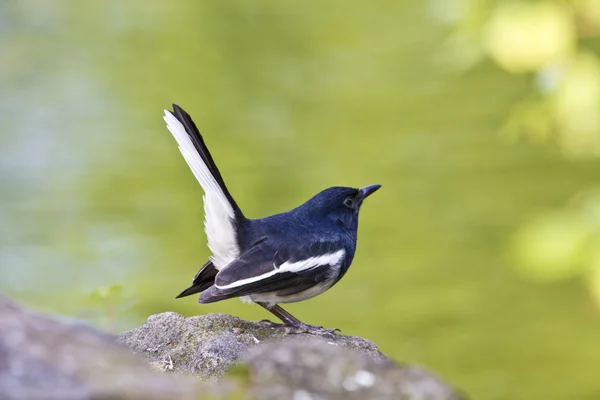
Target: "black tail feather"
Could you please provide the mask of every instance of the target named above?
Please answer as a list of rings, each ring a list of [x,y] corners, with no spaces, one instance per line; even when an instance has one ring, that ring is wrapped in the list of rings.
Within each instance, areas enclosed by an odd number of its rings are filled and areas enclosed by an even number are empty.
[[[192,286],[191,286],[180,293],[176,298],[186,297],[187,296],[202,292],[210,287],[214,284],[215,278],[218,272],[212,263],[212,261],[208,261],[198,272],[194,278]]]
[[[184,127],[194,146],[204,162],[207,166],[231,205],[237,217],[244,217],[239,207],[229,192],[219,171],[208,149],[200,132],[189,114],[179,106],[177,104],[173,104],[173,112],[171,113]]]

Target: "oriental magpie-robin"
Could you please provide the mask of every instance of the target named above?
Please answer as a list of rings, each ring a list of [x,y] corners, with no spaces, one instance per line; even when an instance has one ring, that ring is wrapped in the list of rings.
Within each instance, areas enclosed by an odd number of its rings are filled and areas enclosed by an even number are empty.
[[[174,103],[172,112],[165,110],[164,120],[175,139],[182,154],[204,191],[205,229],[212,256],[195,275],[192,285],[176,297],[179,298],[201,292],[198,303],[209,303],[239,297],[261,305],[283,321],[284,325],[271,323],[275,326],[285,327],[292,332],[304,332],[316,334],[327,334],[336,331],[303,323],[282,308],[278,304],[302,301],[323,293],[339,281],[347,271],[354,257],[357,239],[358,216],[363,200],[378,189],[381,185],[371,185],[359,189],[347,187],[332,187],[322,191],[295,209],[260,219],[247,219],[231,195],[199,131],[189,115]]]

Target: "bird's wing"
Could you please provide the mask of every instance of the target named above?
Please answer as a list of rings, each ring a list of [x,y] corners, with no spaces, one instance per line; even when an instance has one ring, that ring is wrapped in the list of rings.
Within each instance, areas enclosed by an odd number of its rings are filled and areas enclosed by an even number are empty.
[[[173,104],[173,112],[166,110],[164,118],[168,128],[174,137],[183,156],[205,193],[204,199],[205,217],[205,229],[208,240],[208,245],[213,254],[212,262],[217,270],[225,266],[238,257],[240,252],[236,232],[236,225],[244,216],[229,192],[217,167],[199,131],[190,116],[178,105]]]
[[[345,256],[345,250],[333,242],[316,242],[303,246],[291,248],[271,245],[268,240],[264,240],[248,250],[230,264],[218,272],[214,286],[202,293],[199,299],[199,303],[209,303],[235,297],[272,292],[280,296],[288,296],[304,291],[321,282],[334,281],[339,274],[341,265]]]

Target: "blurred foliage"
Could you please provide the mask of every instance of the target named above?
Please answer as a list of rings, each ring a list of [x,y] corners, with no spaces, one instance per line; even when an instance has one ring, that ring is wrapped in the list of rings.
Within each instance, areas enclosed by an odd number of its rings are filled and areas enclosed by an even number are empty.
[[[194,1],[145,1],[9,0],[0,3],[0,244],[0,291],[36,308],[75,315],[87,311],[94,322],[118,331],[141,323],[151,312],[176,311],[186,315],[221,311],[249,319],[268,318],[263,310],[233,301],[199,306],[193,298],[174,300],[209,256],[203,231],[201,192],[161,120],[162,109],[177,101],[194,116],[229,186],[247,216],[258,217],[294,207],[326,186],[384,184],[362,210],[357,255],[344,281],[320,297],[287,308],[301,319],[372,339],[392,358],[429,367],[477,399],[600,398],[600,386],[596,372],[600,315],[579,281],[562,278],[581,276],[595,289],[599,279],[594,263],[595,222],[589,218],[595,195],[578,196],[566,210],[560,209],[576,193],[593,193],[600,176],[596,122],[598,48],[597,2],[522,2],[454,0],[360,2]],[[531,276],[557,283],[539,286],[514,274],[513,263]]]
[[[451,43],[461,43],[465,46],[475,48],[461,53],[486,55],[511,74],[529,74],[533,81],[532,90],[515,103],[514,107],[500,131],[503,137],[512,141],[523,135],[538,144],[555,143],[567,157],[596,157],[600,155],[600,48],[589,39],[600,37],[600,2],[592,0],[552,1],[509,1],[493,3],[485,0],[466,1],[465,15],[471,17],[458,19]],[[600,196],[587,194],[581,208],[546,212],[531,219],[516,236],[514,248],[516,265],[526,276],[549,281],[583,275],[588,282],[596,300],[600,305],[600,263],[593,251],[598,230],[594,216],[589,211],[600,207]],[[456,40],[465,34],[477,40]]]
[[[92,291],[87,297],[86,301],[79,314],[80,317],[97,322],[101,326],[108,331],[116,334],[118,332],[117,328],[119,315],[129,309],[135,302],[135,296],[125,294],[123,286],[117,285],[108,285]]]
[[[512,74],[528,74],[532,80],[532,92],[516,102],[501,131],[506,139],[513,141],[523,136],[537,143],[555,143],[568,157],[581,157],[598,156],[600,152],[600,62],[598,55],[599,47],[590,39],[600,37],[600,2],[593,0],[502,1],[494,2],[487,0],[463,0],[462,15],[451,21],[454,30],[447,40],[447,46],[456,54],[463,55],[462,69],[471,68],[473,64],[489,56],[501,67]]]
[[[513,249],[516,265],[528,276],[542,282],[546,281],[551,282],[581,276],[585,278],[596,301],[600,305],[600,238],[600,191],[596,190],[592,192],[577,195],[572,201],[568,208],[537,215],[524,225],[515,237]]]

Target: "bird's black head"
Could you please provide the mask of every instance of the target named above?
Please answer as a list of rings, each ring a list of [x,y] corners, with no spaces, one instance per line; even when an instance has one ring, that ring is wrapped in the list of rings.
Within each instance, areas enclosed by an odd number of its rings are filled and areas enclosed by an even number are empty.
[[[356,230],[358,225],[358,213],[364,199],[379,189],[381,185],[376,184],[364,187],[360,189],[345,187],[333,187],[323,190],[308,201],[305,205],[309,207],[312,211],[316,211],[320,217],[325,217],[334,222],[349,230]]]

